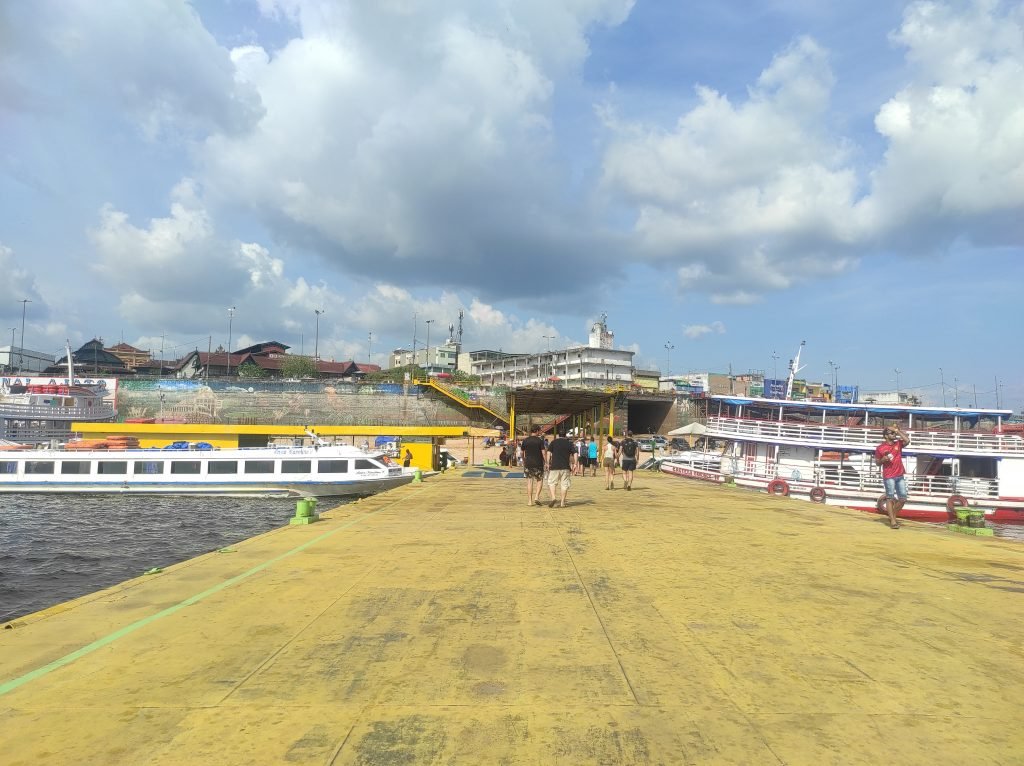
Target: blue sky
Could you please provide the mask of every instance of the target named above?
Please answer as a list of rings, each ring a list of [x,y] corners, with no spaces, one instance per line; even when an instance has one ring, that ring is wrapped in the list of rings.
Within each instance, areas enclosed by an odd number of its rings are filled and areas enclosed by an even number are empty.
[[[432,342],[465,310],[465,347],[527,352],[585,342],[590,322],[605,312],[618,345],[636,351],[637,366],[665,370],[671,343],[671,372],[782,369],[803,339],[806,378],[844,382],[882,391],[913,388],[934,404],[957,383],[960,403],[995,406],[997,383],[1003,406],[1024,407],[1019,293],[1024,277],[1024,3],[995,1],[855,3],[700,1],[559,0],[323,2],[319,0],[118,0],[104,3],[44,1],[0,7],[0,331],[21,330],[21,300],[27,298],[25,346],[49,352],[96,336],[175,354],[228,342],[228,307],[234,306],[233,346],[274,338],[310,352],[317,308],[321,356],[382,362],[386,350],[411,344],[414,315],[421,343],[432,318]]]

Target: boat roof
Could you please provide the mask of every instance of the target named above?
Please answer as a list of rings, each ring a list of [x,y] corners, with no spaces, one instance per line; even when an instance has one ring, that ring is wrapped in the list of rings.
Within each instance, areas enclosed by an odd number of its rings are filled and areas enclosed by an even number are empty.
[[[784,400],[756,397],[743,397],[732,395],[709,395],[709,399],[737,406],[754,404],[792,409],[808,409],[845,412],[889,414],[911,413],[918,416],[975,418],[982,417],[1003,417],[1008,419],[1014,414],[1012,409],[998,409],[896,405],[869,403],[849,403],[796,400]]]

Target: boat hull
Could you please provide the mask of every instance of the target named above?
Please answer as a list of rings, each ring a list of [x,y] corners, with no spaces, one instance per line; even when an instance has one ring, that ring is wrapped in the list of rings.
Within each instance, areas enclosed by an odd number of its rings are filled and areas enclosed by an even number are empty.
[[[39,482],[34,483],[0,484],[0,494],[65,494],[162,496],[281,497],[285,498],[366,496],[402,486],[411,482],[414,477],[410,474],[376,480],[362,480],[345,483],[323,482],[249,483],[151,483],[129,482],[120,484],[87,482],[75,483]]]

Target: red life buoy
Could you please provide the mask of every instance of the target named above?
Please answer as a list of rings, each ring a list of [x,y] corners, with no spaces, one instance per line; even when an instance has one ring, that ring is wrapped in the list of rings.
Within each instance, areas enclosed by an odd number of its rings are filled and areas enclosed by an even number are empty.
[[[881,494],[878,498],[876,502],[876,510],[880,513],[888,513],[887,506],[888,496],[885,494]]]
[[[956,507],[967,507],[968,503],[967,499],[961,495],[957,494],[951,496],[946,503],[946,508],[949,513],[953,513]]]
[[[776,478],[767,484],[767,493],[774,495],[787,496],[789,493],[789,485],[784,480]]]
[[[810,497],[811,501],[818,503],[824,503],[826,499],[826,493],[824,489],[820,487],[813,487],[810,491]]]

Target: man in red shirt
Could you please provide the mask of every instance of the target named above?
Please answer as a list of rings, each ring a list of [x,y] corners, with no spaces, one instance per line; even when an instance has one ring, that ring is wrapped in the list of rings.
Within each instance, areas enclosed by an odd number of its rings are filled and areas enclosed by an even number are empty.
[[[883,433],[885,441],[876,448],[874,457],[876,464],[882,467],[883,482],[887,498],[886,506],[891,528],[896,529],[900,527],[898,516],[908,498],[908,494],[902,455],[903,448],[910,443],[909,436],[896,425],[886,426]]]

